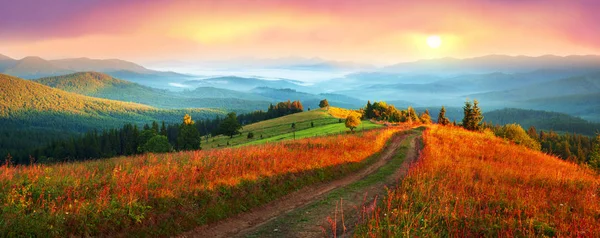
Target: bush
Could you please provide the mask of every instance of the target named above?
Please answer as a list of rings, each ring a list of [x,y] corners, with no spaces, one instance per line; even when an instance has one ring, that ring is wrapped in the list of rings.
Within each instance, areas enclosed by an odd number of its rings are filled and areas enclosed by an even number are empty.
[[[253,132],[249,132],[247,136],[248,139],[253,139],[254,137],[254,136]]]
[[[517,144],[522,145],[531,149],[537,150],[541,150],[541,146],[540,143],[531,138],[521,126],[517,124],[509,124],[504,126],[496,132],[496,136],[500,137],[505,138],[512,141]]]
[[[142,146],[142,151],[145,152],[161,153],[170,152],[171,150],[171,145],[170,145],[167,137],[162,135],[157,135],[147,140],[149,141]]]

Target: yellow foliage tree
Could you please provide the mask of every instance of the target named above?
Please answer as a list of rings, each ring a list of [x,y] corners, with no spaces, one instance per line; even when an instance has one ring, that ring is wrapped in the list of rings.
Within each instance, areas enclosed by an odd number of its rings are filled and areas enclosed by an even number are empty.
[[[185,114],[183,121],[185,125],[190,125],[194,124],[194,122],[189,114]]]
[[[345,124],[345,126],[351,130],[353,132],[354,129],[359,126],[361,122],[359,118],[355,115],[354,114],[350,114],[346,119]]]

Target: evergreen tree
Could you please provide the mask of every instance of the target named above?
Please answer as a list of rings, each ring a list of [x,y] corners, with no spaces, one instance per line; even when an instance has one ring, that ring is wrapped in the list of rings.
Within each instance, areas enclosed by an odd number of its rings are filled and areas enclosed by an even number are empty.
[[[159,126],[157,122],[155,120],[154,122],[153,120],[151,129],[157,134],[159,133]]]
[[[481,124],[481,123],[483,120],[483,114],[479,106],[478,107],[478,102],[477,100],[473,100],[473,111],[472,109],[473,117],[472,115],[473,123],[473,130],[474,130],[478,131],[482,129]]]
[[[481,110],[478,105],[478,101],[476,100],[475,99],[471,105],[471,102],[467,100],[464,107],[463,108],[464,112],[463,123],[463,127],[468,130],[474,131],[478,131],[481,130],[481,122],[483,118]]]
[[[450,124],[450,120],[445,116],[446,110],[444,106],[442,106],[439,113],[437,121],[438,124],[445,126]]]
[[[201,139],[200,134],[197,129],[194,125],[194,122],[190,116],[187,113],[184,117],[183,122],[180,126],[178,135],[177,140],[177,145],[179,150],[195,150],[200,148]]]
[[[373,117],[373,108],[371,103],[369,99],[369,101],[367,103],[364,113],[363,117],[366,119],[372,119]]]
[[[592,150],[591,150],[588,162],[592,168],[597,169],[595,170],[600,170],[600,133],[598,133],[593,144]]]
[[[415,110],[410,105],[407,110],[408,116],[407,115],[409,124],[410,123],[415,122],[419,122],[419,118]]]
[[[431,124],[431,118],[428,110],[426,109],[421,115],[419,119],[421,123],[427,124]]]
[[[162,121],[162,123],[160,131],[160,135],[167,136],[167,127],[166,129],[165,121]]]
[[[464,114],[462,122],[463,127],[468,130],[472,130],[473,126],[472,126],[474,119],[472,118],[473,114],[472,102],[471,104],[471,102],[467,100],[465,103],[465,105],[463,108]]]
[[[230,112],[232,113],[228,113],[226,118],[222,121],[219,128],[222,135],[223,134],[231,137],[232,139],[233,135],[239,134],[239,131],[242,127],[238,121],[235,112]]]

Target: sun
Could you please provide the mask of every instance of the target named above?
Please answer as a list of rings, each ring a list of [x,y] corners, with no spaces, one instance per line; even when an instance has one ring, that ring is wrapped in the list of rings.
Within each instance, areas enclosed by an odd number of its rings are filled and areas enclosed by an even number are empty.
[[[427,37],[427,43],[430,48],[438,48],[440,47],[442,43],[442,39],[438,36],[437,35],[434,35]]]

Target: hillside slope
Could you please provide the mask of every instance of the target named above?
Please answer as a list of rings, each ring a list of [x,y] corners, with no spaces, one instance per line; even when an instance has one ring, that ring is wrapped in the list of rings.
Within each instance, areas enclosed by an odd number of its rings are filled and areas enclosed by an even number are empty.
[[[34,82],[28,81],[7,75],[0,74],[0,93],[4,96],[0,102],[0,117],[6,117],[15,116],[22,112],[31,111],[42,111],[68,113],[80,115],[88,115],[103,111],[120,112],[124,113],[131,112],[139,112],[151,110],[156,110],[151,107],[144,105],[131,103],[127,103],[110,100],[94,98],[67,92],[42,85]]]
[[[8,153],[15,155],[24,151],[28,151],[57,139],[65,139],[87,131],[109,129],[120,127],[125,124],[135,124],[140,125],[154,121],[164,121],[168,123],[180,123],[184,114],[190,114],[194,120],[209,119],[225,114],[223,110],[213,109],[185,109],[171,110],[157,109],[146,105],[96,98],[68,92],[46,86],[41,84],[10,76],[0,74],[0,126],[0,154],[3,158]]]
[[[71,74],[37,79],[33,81],[52,87],[71,92],[102,98],[144,104],[159,108],[171,109],[184,108],[221,108],[229,110],[235,110],[243,112],[262,109],[266,108],[269,104],[269,99],[262,97],[245,93],[230,90],[213,88],[201,88],[191,91],[186,91],[179,93],[152,88],[128,81],[115,78],[105,73],[91,72],[80,72]]]
[[[459,128],[443,127],[433,127],[424,134],[425,145],[420,160],[411,170],[406,178],[390,191],[374,214],[366,213],[367,219],[359,226],[357,236],[387,236],[394,237],[408,234],[419,237],[439,236],[494,237],[500,236],[533,237],[571,237],[576,236],[599,237],[600,231],[600,177],[591,171],[579,166],[539,152],[530,150],[487,134],[470,132]]]

